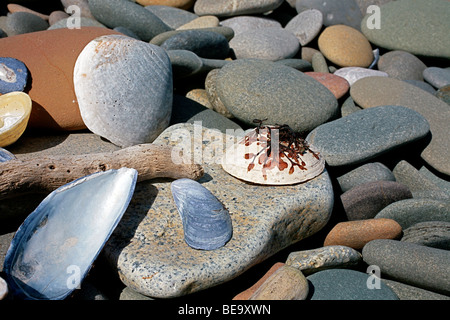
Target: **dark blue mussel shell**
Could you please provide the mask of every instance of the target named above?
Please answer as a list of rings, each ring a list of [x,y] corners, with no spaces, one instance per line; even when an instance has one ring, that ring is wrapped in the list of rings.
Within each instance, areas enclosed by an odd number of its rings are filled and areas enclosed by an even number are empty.
[[[210,191],[194,180],[188,179],[179,179],[172,182],[171,187],[172,194],[180,215],[183,225],[185,241],[189,246],[195,249],[208,250],[215,250],[225,245],[232,238],[232,223],[230,215],[228,211],[223,205]]]

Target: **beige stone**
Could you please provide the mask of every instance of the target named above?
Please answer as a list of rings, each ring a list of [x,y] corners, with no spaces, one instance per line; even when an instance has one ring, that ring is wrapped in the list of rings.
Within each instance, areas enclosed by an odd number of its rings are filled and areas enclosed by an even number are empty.
[[[325,57],[333,63],[341,67],[369,67],[373,60],[373,53],[371,45],[365,36],[359,31],[351,27],[344,25],[334,25],[325,29],[319,37],[318,42],[319,49]]]
[[[214,27],[218,27],[219,25],[219,20],[216,16],[208,15],[209,16],[205,16],[199,17],[177,28],[177,30],[182,30],[197,29]]]

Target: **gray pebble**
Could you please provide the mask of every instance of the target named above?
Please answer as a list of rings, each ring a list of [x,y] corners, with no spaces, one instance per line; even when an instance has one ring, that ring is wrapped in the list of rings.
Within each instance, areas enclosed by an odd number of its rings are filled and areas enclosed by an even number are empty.
[[[426,222],[422,222],[415,224],[408,228],[403,231],[403,236],[400,241],[418,244],[440,249],[450,250],[450,222],[440,221],[428,221]]]
[[[310,283],[310,294],[309,296],[311,300],[398,300],[397,296],[382,280],[369,278],[374,276],[358,271],[347,269],[329,269],[314,274],[307,277],[307,279]],[[379,285],[379,288],[375,287]]]
[[[443,221],[450,222],[450,202],[445,200],[425,199],[407,199],[395,202],[387,206],[376,215],[375,218],[388,218],[397,221],[401,226],[403,230],[408,228],[416,223],[428,221]]]
[[[335,97],[329,90],[311,77],[301,72],[289,67],[269,61],[253,59],[237,59],[220,69],[217,80],[217,92],[221,100],[229,111],[238,119],[254,126],[253,119],[267,119],[266,124],[288,124],[294,131],[306,132],[328,120],[336,114],[338,105]]]
[[[341,188],[342,192],[345,192],[356,186],[371,182],[378,181],[396,181],[395,177],[391,170],[383,164],[379,162],[372,163],[368,163],[358,167],[336,178]]]
[[[46,30],[49,26],[48,22],[34,14],[26,12],[15,12],[8,15],[6,22],[8,30],[7,29],[8,36],[10,36],[34,32]]]
[[[321,11],[323,15],[323,24],[326,26],[336,25],[341,24],[349,26],[354,28],[360,31],[360,26],[363,16],[357,3],[353,0],[328,1],[320,0],[297,0],[296,5],[296,9],[299,13],[307,9],[316,9]]]
[[[239,16],[235,17],[229,18],[220,22],[220,26],[225,26],[233,29],[235,34],[236,35],[263,28],[268,27],[277,27],[281,29],[282,25],[276,20],[267,17],[249,16]]]
[[[303,11],[289,21],[285,27],[285,29],[290,31],[294,33],[297,38],[302,46],[306,45],[312,41],[319,33],[322,27],[323,21],[323,17],[322,13],[318,10],[314,9],[310,9]]]
[[[199,57],[211,59],[225,59],[228,55],[230,48],[228,41],[223,35],[212,31],[206,31],[202,29],[198,29],[196,30],[185,30],[184,32],[178,33],[167,39],[161,44],[161,48],[168,50],[186,50],[191,51],[198,55]]]
[[[300,48],[300,45],[298,40],[293,33],[284,29],[277,27],[268,27],[237,34],[230,42],[230,46],[233,50],[237,59],[252,58],[264,59],[273,61],[290,58],[296,55]]]
[[[447,268],[450,264],[450,251],[394,240],[378,239],[380,240],[374,240],[365,245],[362,251],[363,259],[367,264],[378,266],[383,274],[397,281],[447,295],[450,295],[450,275]]]
[[[423,72],[423,76],[426,81],[436,88],[439,89],[450,84],[450,70],[448,69],[436,67],[428,67],[430,68],[426,68]]]
[[[393,172],[395,178],[398,182],[403,184],[408,187],[412,194],[414,198],[444,199],[449,199],[449,196],[445,192],[429,179],[423,175],[414,167],[406,161],[402,160],[394,167]]]
[[[401,80],[423,80],[423,73],[427,66],[418,58],[414,55],[408,52],[396,50],[397,51],[391,51],[381,56],[378,62],[378,70],[385,72],[391,77]]]
[[[120,26],[125,27],[134,32],[138,37],[144,41],[149,41],[158,34],[168,31],[172,29],[159,18],[151,12],[140,5],[129,1],[117,0],[110,0],[106,1],[102,0],[89,0],[89,5],[92,15],[101,23],[110,28],[114,28]]]
[[[362,110],[351,114],[345,117],[323,124],[315,129],[308,135],[307,140],[315,146],[319,152],[323,155],[329,166],[340,166],[360,163],[366,161],[400,146],[417,140],[426,136],[429,131],[429,126],[424,117],[417,112],[408,108],[400,106],[380,106]]]
[[[376,181],[356,186],[341,195],[341,200],[348,220],[357,220],[370,219],[376,216],[378,212],[390,204],[405,199],[412,198],[412,195],[408,188],[394,181]]]
[[[189,11],[181,9],[174,7],[163,5],[146,5],[145,9],[151,12],[155,15],[171,28],[176,29],[181,26],[199,17],[199,16]]]

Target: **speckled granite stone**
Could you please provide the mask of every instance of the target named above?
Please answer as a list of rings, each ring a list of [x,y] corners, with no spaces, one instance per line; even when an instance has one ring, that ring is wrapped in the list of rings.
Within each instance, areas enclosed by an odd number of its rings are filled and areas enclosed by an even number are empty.
[[[215,157],[205,157],[216,147],[219,153],[223,151],[220,143],[224,137],[220,132],[188,124],[177,124],[166,129],[154,143],[193,147],[195,161],[202,164],[206,174],[198,181],[212,192],[228,209],[232,218],[233,232],[232,239],[222,248],[210,251],[203,251],[190,248],[184,241],[182,224],[170,191],[170,180],[149,181],[138,184],[133,198],[127,211],[105,247],[104,252],[111,265],[116,268],[121,280],[130,288],[144,295],[156,298],[165,298],[181,296],[217,285],[233,278],[282,249],[317,232],[326,224],[330,216],[334,200],[331,182],[327,171],[307,183],[280,187],[271,187],[248,184],[230,176],[221,167]],[[203,160],[198,158],[203,147]]]
[[[343,245],[330,245],[327,246],[309,250],[291,252],[286,261],[286,265],[294,267],[300,270],[306,276],[323,270],[335,268],[353,268],[359,265],[362,261],[362,257],[360,253],[354,249]]]

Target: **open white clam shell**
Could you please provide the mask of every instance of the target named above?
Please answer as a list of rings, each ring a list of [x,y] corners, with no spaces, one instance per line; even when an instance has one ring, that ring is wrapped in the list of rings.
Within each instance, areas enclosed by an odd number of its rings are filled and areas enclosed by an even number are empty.
[[[323,158],[319,153],[314,151],[314,147],[310,146],[301,152],[284,152],[279,145],[279,140],[275,134],[271,135],[270,143],[267,140],[269,129],[261,130],[254,129],[247,133],[245,137],[227,149],[222,160],[222,167],[226,172],[235,177],[245,181],[257,184],[270,185],[289,185],[304,182],[312,179],[322,173],[325,167],[325,162]],[[267,126],[273,134],[274,127]]]

